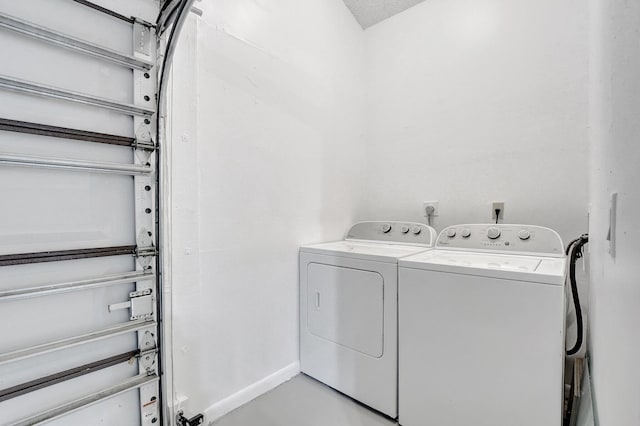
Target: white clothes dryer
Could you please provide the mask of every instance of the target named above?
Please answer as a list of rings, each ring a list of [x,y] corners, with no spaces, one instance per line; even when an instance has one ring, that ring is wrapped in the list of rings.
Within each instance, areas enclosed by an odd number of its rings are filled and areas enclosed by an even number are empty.
[[[367,405],[393,418],[397,418],[397,305],[398,259],[431,249],[437,236],[434,229],[423,224],[402,222],[360,222],[352,227],[343,241],[303,246],[300,250],[300,359],[302,372]]]
[[[440,233],[434,250],[399,260],[399,421],[402,426],[436,425],[441,426],[560,426],[562,422],[565,312],[565,257],[560,236],[550,229],[534,225],[463,225],[448,227]]]

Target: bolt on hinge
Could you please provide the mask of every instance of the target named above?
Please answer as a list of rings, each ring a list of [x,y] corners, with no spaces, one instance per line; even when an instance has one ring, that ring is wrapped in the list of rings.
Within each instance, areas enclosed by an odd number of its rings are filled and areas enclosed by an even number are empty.
[[[135,133],[135,138],[132,144],[132,148],[148,151],[155,151],[156,147],[149,125],[144,122],[140,124]]]
[[[147,151],[155,151],[156,147],[155,142],[154,144],[153,140],[148,141],[138,140],[140,139],[135,139],[131,146],[133,149]]]
[[[152,257],[157,255],[157,251],[155,247],[151,246],[152,247],[137,247],[135,250],[135,257],[147,257],[151,256]]]
[[[157,349],[154,348],[150,350],[144,351],[140,351],[137,357],[141,365],[147,373],[151,372],[152,373],[156,371],[156,365]]]
[[[149,268],[152,262],[153,257],[157,255],[157,251],[155,247],[151,246],[152,247],[138,247],[136,248],[134,256],[137,260],[140,265],[145,269]]]

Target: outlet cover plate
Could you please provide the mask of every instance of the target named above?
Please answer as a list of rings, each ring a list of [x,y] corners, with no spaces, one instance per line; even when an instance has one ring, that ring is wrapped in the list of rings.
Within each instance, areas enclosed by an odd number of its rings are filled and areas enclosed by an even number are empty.
[[[423,214],[426,218],[428,216],[426,210],[429,205],[433,206],[434,208],[434,213],[430,216],[434,217],[439,216],[439,201],[424,201],[423,204]]]
[[[500,209],[499,218],[497,219],[501,220],[504,220],[504,213],[505,203],[503,202],[494,202],[496,201],[492,202],[491,218],[495,221],[496,219],[496,209]]]

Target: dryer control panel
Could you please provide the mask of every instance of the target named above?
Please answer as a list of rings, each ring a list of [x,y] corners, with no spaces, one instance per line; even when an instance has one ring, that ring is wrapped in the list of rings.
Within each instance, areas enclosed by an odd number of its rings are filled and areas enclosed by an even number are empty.
[[[464,224],[447,227],[438,236],[436,248],[452,250],[486,251],[519,254],[533,254],[556,257],[564,257],[564,247],[561,238],[557,232],[545,227],[530,225],[504,224]]]
[[[422,245],[432,247],[435,243],[437,234],[434,228],[421,223],[409,222],[381,221],[369,221],[357,223],[351,227],[346,236],[347,240],[386,242],[392,244],[397,244]]]

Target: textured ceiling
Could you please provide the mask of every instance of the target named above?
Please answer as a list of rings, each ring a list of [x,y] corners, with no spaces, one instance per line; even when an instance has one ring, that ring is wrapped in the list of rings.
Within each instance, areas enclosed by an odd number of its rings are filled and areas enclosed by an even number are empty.
[[[360,24],[365,29],[373,25],[424,1],[425,0],[343,0]]]

